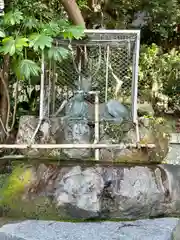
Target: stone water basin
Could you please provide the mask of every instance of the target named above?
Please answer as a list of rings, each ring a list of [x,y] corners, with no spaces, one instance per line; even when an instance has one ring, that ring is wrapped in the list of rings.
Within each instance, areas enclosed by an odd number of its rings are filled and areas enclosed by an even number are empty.
[[[180,216],[180,166],[161,164],[152,165],[122,164],[107,162],[99,164],[90,162],[72,162],[62,161],[58,163],[38,163],[37,160],[34,164],[26,163],[18,163],[13,169],[12,173],[6,176],[1,183],[0,196],[0,208],[2,217],[12,217],[49,220],[75,220],[79,221],[86,220],[132,220],[159,217],[176,217]]]

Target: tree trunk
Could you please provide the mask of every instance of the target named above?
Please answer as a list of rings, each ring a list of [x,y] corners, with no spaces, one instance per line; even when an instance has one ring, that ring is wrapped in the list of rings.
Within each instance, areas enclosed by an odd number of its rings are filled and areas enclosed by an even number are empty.
[[[9,80],[9,62],[10,58],[9,55],[5,55],[4,58],[2,71],[2,75],[3,79],[0,80],[0,116],[3,124],[6,130],[6,126],[7,116],[8,106],[7,93],[5,88],[9,89],[8,88]],[[1,125],[0,129],[1,135],[1,141],[4,141],[6,136],[4,131]],[[4,83],[3,81],[4,79]]]
[[[1,104],[1,108],[2,120],[4,124],[5,124],[7,117],[7,113],[8,105],[7,96],[6,92],[5,87],[0,89],[2,90],[1,94],[2,98]],[[9,55],[5,55],[4,57],[3,72],[5,84],[7,89],[8,89],[9,79],[9,63],[10,59]]]
[[[85,27],[85,22],[81,12],[75,0],[62,0],[62,4],[64,7],[68,15],[72,22],[76,25],[80,25]]]
[[[78,4],[77,6],[76,0],[63,0],[61,1],[68,15],[70,20],[76,25],[80,25],[86,28],[86,24],[82,14],[80,10]],[[80,59],[83,66],[84,58],[82,52],[81,54],[81,50],[77,45],[77,49],[76,58],[77,62],[80,62]]]

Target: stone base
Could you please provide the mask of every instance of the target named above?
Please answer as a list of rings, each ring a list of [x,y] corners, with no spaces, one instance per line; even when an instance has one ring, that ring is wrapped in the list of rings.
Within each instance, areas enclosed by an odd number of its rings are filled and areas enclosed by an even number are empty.
[[[25,221],[18,223],[4,225],[4,226],[0,228],[0,239],[3,240],[54,240],[72,240],[76,239],[81,240],[86,240],[90,239],[97,240],[109,240],[113,239],[130,240],[180,240],[179,236],[172,238],[173,230],[178,224],[178,219],[172,218],[163,218],[165,219],[144,220],[140,220],[132,222],[119,222],[81,223],[60,222],[46,221]]]
[[[113,164],[108,166],[98,165],[83,165],[67,165],[61,166],[41,164],[35,167],[17,167],[7,179],[0,192],[0,207],[4,216],[13,217],[22,217],[34,219],[51,220],[73,220],[95,219],[100,220],[104,219],[109,220],[135,220],[145,218],[169,217],[180,216],[180,192],[179,185],[180,183],[179,166],[168,165],[138,166],[122,166]]]
[[[19,125],[19,129],[17,135],[16,144],[75,144],[73,143],[85,144],[90,143],[91,139],[90,140],[91,135],[89,127],[87,121],[80,120],[76,121],[68,121],[67,119],[58,117],[54,117],[47,120],[42,121],[34,138],[33,137],[35,133],[39,123],[39,119],[34,116],[27,116],[29,115],[20,117]],[[65,158],[77,158],[79,159],[87,157],[91,157],[91,149],[62,149],[64,150],[56,149],[24,149],[19,151],[25,155],[37,157],[41,156],[48,157],[58,157],[63,156],[65,160]]]

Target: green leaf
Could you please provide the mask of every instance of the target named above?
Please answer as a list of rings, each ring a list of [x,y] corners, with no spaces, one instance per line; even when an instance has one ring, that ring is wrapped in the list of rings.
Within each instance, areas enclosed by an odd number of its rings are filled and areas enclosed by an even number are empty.
[[[35,34],[31,35],[29,39],[30,41],[29,45],[31,48],[32,46],[34,50],[37,51],[38,51],[40,47],[41,50],[44,50],[45,47],[51,48],[53,39],[52,38],[52,37],[44,35],[45,34]]]
[[[23,47],[27,47],[28,45],[28,39],[23,37],[18,37],[15,39],[11,36],[9,37],[7,37],[2,40],[2,46],[0,48],[0,52],[4,53],[5,54],[10,54],[8,55],[12,56],[16,53],[20,54],[19,53],[23,50]]]
[[[61,61],[69,56],[69,52],[70,54],[69,50],[62,47],[60,47],[52,46],[48,51],[48,58],[51,59],[55,60],[56,61]]]
[[[15,46],[17,50],[22,51],[23,47],[28,47],[28,39],[24,37],[17,37],[15,40]]]
[[[52,37],[58,36],[60,32],[60,28],[56,22],[52,21],[46,24],[42,25],[42,33],[49,36],[54,36]]]
[[[56,22],[57,23],[59,27],[61,32],[68,28],[70,25],[69,21],[62,19],[57,19]]]
[[[20,11],[16,9],[15,11],[11,11],[5,14],[4,17],[4,23],[5,25],[9,25],[12,26],[16,24],[20,24],[21,20],[23,20],[23,13]]]
[[[0,38],[4,38],[5,37],[5,33],[1,28],[0,30]]]
[[[37,28],[38,26],[38,20],[35,18],[31,16],[26,16],[23,22],[24,22],[24,27],[30,30],[34,28]]]
[[[41,72],[41,68],[37,65],[37,63],[29,59],[23,59],[18,62],[18,64],[16,64],[15,68],[15,72],[19,80],[20,79],[28,79],[32,76],[39,76],[40,72]]]
[[[0,52],[4,54],[4,55],[9,54],[11,56],[13,56],[14,55],[16,50],[15,45],[15,41],[13,37],[11,36],[12,37],[7,37],[2,40],[2,45],[4,45],[0,47]]]
[[[68,38],[70,39],[74,38],[76,39],[80,39],[85,36],[84,31],[84,27],[82,26],[71,26],[69,27],[65,30],[64,30],[63,34],[64,38]]]

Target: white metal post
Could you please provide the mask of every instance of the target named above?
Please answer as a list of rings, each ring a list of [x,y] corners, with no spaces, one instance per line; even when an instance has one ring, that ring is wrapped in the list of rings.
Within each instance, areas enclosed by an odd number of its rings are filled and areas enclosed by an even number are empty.
[[[138,119],[137,113],[138,107],[137,102],[138,104],[138,70],[139,60],[140,42],[140,32],[137,33],[137,34],[134,51],[133,52],[133,61],[132,78],[132,114],[133,122],[135,123],[136,131],[136,139],[138,143],[140,140],[139,132]]]
[[[97,92],[95,92],[95,138],[94,143],[97,144],[99,143],[99,93]],[[96,149],[95,152],[95,160],[99,160],[99,149]]]
[[[89,34],[97,34],[95,33],[100,34],[112,34],[110,35],[117,34],[138,34],[136,35],[140,34],[140,30],[125,30],[127,29],[123,30],[113,29],[114,30],[110,29],[86,29],[84,32],[84,33]]]
[[[41,64],[41,74],[40,89],[40,100],[39,115],[39,121],[37,126],[32,137],[31,138],[31,145],[32,143],[33,142],[36,135],[41,125],[42,121],[44,117],[44,90],[45,90],[44,86],[45,70],[45,64],[44,51],[42,51]]]
[[[82,86],[82,80],[81,76],[82,66],[82,59],[81,55],[80,55],[78,67],[79,74],[78,79],[79,84],[78,89],[79,90],[81,90]]]
[[[43,120],[44,116],[44,85],[45,69],[45,62],[44,55],[44,51],[42,51],[41,67],[41,75],[40,90],[40,104],[39,115],[39,119],[42,120]]]
[[[106,63],[106,80],[105,95],[105,102],[107,102],[108,96],[108,85],[109,71],[109,58],[110,48],[108,44],[107,48]]]
[[[110,149],[108,148],[117,149],[124,149],[124,144],[102,144],[95,143],[93,144],[34,144],[30,145],[26,144],[0,144],[0,149],[85,149],[83,148],[92,149],[96,149],[98,150],[102,148],[103,149]],[[140,147],[143,148],[154,148],[155,146],[155,144],[140,144]],[[127,149],[128,148],[136,148],[138,144],[134,144],[130,143],[125,145]]]

